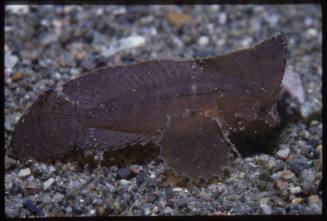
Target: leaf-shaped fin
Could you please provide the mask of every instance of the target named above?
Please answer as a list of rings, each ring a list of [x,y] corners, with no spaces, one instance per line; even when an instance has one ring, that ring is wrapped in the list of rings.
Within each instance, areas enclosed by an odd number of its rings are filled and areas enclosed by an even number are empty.
[[[19,159],[34,158],[40,160],[52,158],[58,158],[72,150],[75,145],[75,137],[80,133],[81,125],[78,119],[78,114],[76,108],[73,103],[72,103],[64,97],[59,95],[55,91],[49,90],[38,97],[38,98],[24,115],[20,119],[16,126],[12,141],[13,152],[17,155]]]
[[[179,117],[177,118],[171,119],[171,127],[168,128],[164,138],[159,142],[161,143],[160,150],[160,158],[163,159],[167,166],[172,168],[177,172],[186,174],[193,177],[206,177],[210,175],[215,175],[219,176],[222,174],[224,167],[228,166],[229,157],[231,148],[223,138],[219,132],[219,127],[215,120],[207,118],[203,118],[200,120],[200,124],[194,124],[188,121],[193,121],[193,119]],[[184,126],[189,128],[185,130]],[[199,122],[199,120],[195,120],[195,121]]]

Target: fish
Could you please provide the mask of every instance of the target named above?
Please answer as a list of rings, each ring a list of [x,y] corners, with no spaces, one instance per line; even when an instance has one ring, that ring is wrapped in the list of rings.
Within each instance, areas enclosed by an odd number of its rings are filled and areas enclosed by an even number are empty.
[[[220,56],[187,60],[152,60],[129,65],[124,65],[102,68],[83,75],[64,84],[62,91],[48,90],[41,94],[22,116],[16,125],[12,140],[12,151],[18,159],[33,159],[37,160],[58,159],[65,156],[70,152],[96,149],[117,151],[132,145],[147,144],[152,143],[160,146],[159,158],[163,160],[165,166],[181,174],[194,177],[221,176],[225,168],[229,166],[231,153],[235,151],[235,144],[231,138],[246,134],[253,137],[268,133],[280,124],[277,108],[277,102],[282,92],[282,80],[284,75],[288,52],[286,36],[280,34],[264,41],[251,48],[239,50]]]

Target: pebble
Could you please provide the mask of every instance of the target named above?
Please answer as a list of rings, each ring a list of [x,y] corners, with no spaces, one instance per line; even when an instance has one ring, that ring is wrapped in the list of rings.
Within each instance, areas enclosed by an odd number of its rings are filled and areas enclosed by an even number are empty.
[[[189,14],[183,13],[181,13],[171,12],[167,14],[167,18],[169,22],[170,22],[174,25],[178,27],[186,24],[190,22],[192,18]]]
[[[12,168],[16,165],[17,161],[11,158],[6,155],[5,156],[5,168],[6,170]]]
[[[292,187],[291,186],[290,191],[292,194],[296,194],[301,193],[302,190],[301,187],[297,186],[298,187]]]
[[[18,57],[14,55],[7,53],[5,55],[5,68],[12,69],[18,62]]]
[[[294,198],[292,201],[292,204],[297,205],[304,203],[303,202],[303,198],[299,197],[298,198]]]
[[[129,169],[127,168],[122,168],[118,170],[117,173],[117,177],[120,179],[124,179],[129,178],[131,174],[130,173]]]
[[[138,174],[136,178],[137,184],[141,185],[142,184],[146,181],[146,175],[142,172]]]
[[[131,181],[123,179],[118,182],[122,185],[128,185],[132,182]]]
[[[105,185],[108,189],[109,192],[112,193],[115,191],[115,186],[111,185],[113,184],[107,183]]]
[[[284,148],[278,151],[276,154],[279,158],[284,160],[287,159],[288,156],[290,152],[290,149],[286,147],[287,148]]]
[[[97,206],[96,213],[98,216],[104,216],[105,214],[105,208],[101,206],[99,206],[98,208]]]
[[[302,182],[302,189],[304,194],[309,194],[314,188],[314,184],[315,176],[312,170],[304,169],[301,174]]]
[[[265,205],[262,207],[262,211],[264,215],[271,215],[272,214],[272,210],[271,206],[267,205]]]
[[[49,178],[47,181],[43,182],[43,189],[46,190],[55,182],[55,179],[53,178]]]
[[[298,176],[300,175],[303,170],[304,169],[308,169],[312,166],[311,165],[306,158],[301,158],[299,159],[295,159],[291,161],[290,162],[290,170]]]
[[[23,73],[18,71],[19,72],[17,72],[12,76],[12,80],[14,81],[18,81],[23,79],[24,76]]]
[[[139,174],[141,170],[142,172],[143,168],[143,167],[139,165],[130,165],[129,168],[130,172],[134,174]]]
[[[312,28],[311,28],[307,30],[307,36],[311,38],[312,37],[316,37],[317,36],[317,32],[316,29]]]
[[[28,199],[24,202],[23,207],[25,208],[31,212],[32,214],[37,215],[41,213],[39,212],[41,212],[39,208],[37,208],[35,204],[34,204],[32,200]]]
[[[174,215],[173,209],[170,207],[166,207],[163,212],[165,216],[166,215]]]
[[[111,46],[109,47],[103,47],[101,53],[101,55],[105,57],[106,58],[108,58],[112,56],[121,51],[123,51],[129,49],[145,46],[146,40],[143,36],[138,35],[134,35],[124,38],[123,38],[116,42],[113,42]]]
[[[219,12],[219,23],[223,25],[224,24],[225,24],[227,20],[227,16],[226,13],[221,12],[220,14]]]
[[[317,204],[321,203],[321,200],[318,195],[311,195],[308,197],[309,203],[310,204]]]
[[[286,195],[288,194],[288,183],[283,181],[278,180],[277,183],[277,187],[281,194],[285,196]]]
[[[31,175],[31,171],[30,168],[24,168],[26,169],[22,169],[18,172],[18,176],[21,177],[25,177]]]
[[[206,36],[201,36],[198,40],[198,44],[201,46],[207,46],[209,43],[209,38]]]

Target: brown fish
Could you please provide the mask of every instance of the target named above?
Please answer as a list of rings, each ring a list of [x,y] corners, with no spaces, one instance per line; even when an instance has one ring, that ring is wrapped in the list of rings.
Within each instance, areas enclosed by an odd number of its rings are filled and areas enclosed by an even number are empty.
[[[276,104],[281,92],[281,84],[286,63],[287,51],[285,36],[280,35],[263,42],[252,48],[238,51],[222,56],[184,61],[159,60],[149,61],[127,66],[119,66],[102,69],[80,77],[65,84],[60,94],[50,89],[41,95],[21,118],[16,126],[12,144],[13,151],[19,159],[33,158],[38,160],[59,158],[73,150],[85,150],[95,148],[116,150],[132,144],[160,143],[160,156],[168,166],[179,172],[192,176],[220,175],[223,168],[228,165],[230,150],[233,145],[229,139],[230,134],[245,133],[256,136],[278,126],[279,118],[276,112]]]

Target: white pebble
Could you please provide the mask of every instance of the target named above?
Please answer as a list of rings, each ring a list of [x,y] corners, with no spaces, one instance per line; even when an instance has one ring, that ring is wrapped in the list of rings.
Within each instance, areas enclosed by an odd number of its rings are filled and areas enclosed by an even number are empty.
[[[296,187],[291,187],[290,190],[291,193],[294,194],[300,193],[302,190],[301,191],[301,187],[298,186]]]
[[[307,30],[307,36],[310,37],[316,37],[317,36],[317,32],[316,29],[311,28]]]
[[[227,19],[227,15],[224,13],[220,13],[219,16],[219,23],[221,24],[225,24]]]
[[[198,44],[202,46],[204,46],[208,45],[209,41],[209,38],[206,36],[201,36],[198,40]]]
[[[48,180],[43,183],[43,189],[46,190],[55,182],[55,179],[53,178],[49,178]]]
[[[119,181],[121,185],[128,185],[132,182],[131,181],[123,179]]]
[[[18,176],[21,177],[25,177],[30,175],[31,173],[31,172],[30,168],[24,168],[26,169],[22,169],[18,172]]]
[[[279,158],[284,159],[286,159],[288,156],[290,152],[290,149],[289,148],[286,148],[279,150],[276,154]]]

